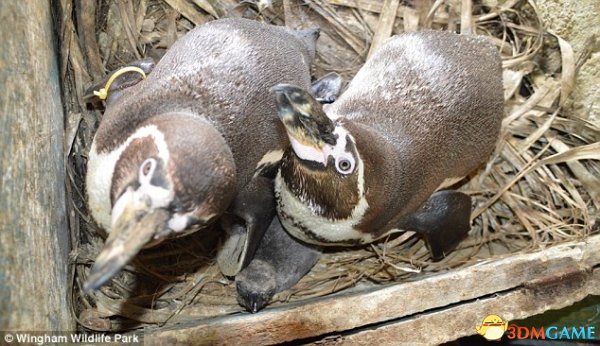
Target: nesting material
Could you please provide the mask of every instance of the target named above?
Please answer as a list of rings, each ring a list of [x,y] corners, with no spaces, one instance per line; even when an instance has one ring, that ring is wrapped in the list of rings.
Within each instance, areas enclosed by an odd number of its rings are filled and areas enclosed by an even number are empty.
[[[423,276],[515,254],[535,251],[564,242],[581,240],[598,231],[597,220],[600,203],[600,129],[598,125],[571,115],[569,95],[578,69],[588,57],[585,52],[575,55],[568,42],[544,29],[532,1],[520,0],[498,1],[494,8],[469,1],[416,1],[416,6],[401,0],[278,0],[263,1],[127,0],[81,1],[61,0],[60,44],[64,99],[67,113],[66,144],[70,221],[73,249],[71,257],[73,313],[81,328],[99,331],[121,331],[150,326],[160,326],[243,311],[236,301],[234,284],[219,273],[214,261],[220,233],[217,229],[201,232],[141,253],[111,284],[90,295],[84,295],[81,289],[93,260],[103,246],[103,234],[92,221],[85,204],[85,166],[94,131],[101,119],[101,110],[85,104],[84,91],[108,72],[132,60],[148,56],[158,60],[175,40],[193,27],[217,18],[238,16],[296,28],[319,26],[322,30],[313,76],[318,77],[335,70],[349,81],[372,51],[391,34],[414,30],[433,29],[485,35],[495,42],[503,57],[506,108],[500,143],[486,166],[452,186],[474,198],[473,225],[470,235],[457,250],[440,262],[432,262],[423,243],[408,232],[362,248],[330,250],[309,274],[291,289],[276,296],[274,305],[331,294],[346,289],[418,279]]]

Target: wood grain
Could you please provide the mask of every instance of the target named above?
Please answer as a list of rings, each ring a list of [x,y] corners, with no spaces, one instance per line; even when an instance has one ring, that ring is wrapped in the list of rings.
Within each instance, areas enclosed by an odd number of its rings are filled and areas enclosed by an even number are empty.
[[[538,289],[519,289],[446,309],[425,314],[373,329],[361,331],[355,334],[340,337],[333,342],[323,341],[321,345],[335,344],[340,345],[374,345],[391,344],[436,345],[455,340],[464,336],[475,334],[475,326],[481,324],[484,317],[490,314],[500,315],[505,321],[520,319],[539,314],[551,309],[560,309],[571,305],[583,299],[589,294],[600,295],[600,270],[595,270],[592,275],[582,275],[576,280],[564,280],[554,285],[545,286]],[[484,343],[486,339],[482,337],[480,342]]]
[[[0,145],[0,330],[26,330],[30,331],[67,330],[73,328],[67,297],[69,282],[67,274],[67,261],[69,250],[69,240],[65,207],[65,169],[63,157],[64,133],[58,64],[50,1],[44,0],[35,1],[1,0],[0,5],[0,15],[2,23],[0,27],[0,84],[3,90],[0,94],[0,128],[2,132]]]

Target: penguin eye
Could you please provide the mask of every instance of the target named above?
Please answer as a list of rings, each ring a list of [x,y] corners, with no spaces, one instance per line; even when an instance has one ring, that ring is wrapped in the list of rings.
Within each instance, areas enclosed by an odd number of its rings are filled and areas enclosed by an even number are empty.
[[[336,165],[338,172],[343,174],[347,174],[351,173],[354,169],[354,162],[346,158],[344,158],[337,161],[337,165]]]
[[[147,162],[143,165],[142,170],[142,174],[145,176],[147,176],[149,173],[151,169],[152,164],[149,162]]]
[[[156,165],[156,161],[153,159],[146,159],[142,164],[140,169],[140,173],[142,177],[146,177],[150,176],[152,172],[153,172]]]

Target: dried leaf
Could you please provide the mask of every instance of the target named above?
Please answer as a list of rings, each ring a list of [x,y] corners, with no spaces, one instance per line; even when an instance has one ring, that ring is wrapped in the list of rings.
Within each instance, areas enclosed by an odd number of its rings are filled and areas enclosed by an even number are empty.
[[[569,96],[573,90],[575,82],[576,63],[575,56],[572,48],[570,44],[563,39],[557,35],[550,31],[549,32],[557,38],[560,47],[562,63],[561,84],[561,89],[560,106],[564,106]]]
[[[593,160],[600,160],[600,142],[579,146],[560,153],[555,154],[540,161],[538,165],[546,165],[578,160],[590,159]]]
[[[382,43],[390,37],[394,24],[396,17],[396,12],[399,6],[400,0],[385,0],[383,5],[382,12],[379,17],[378,25],[374,35],[368,55],[368,57],[372,55],[379,47]]]

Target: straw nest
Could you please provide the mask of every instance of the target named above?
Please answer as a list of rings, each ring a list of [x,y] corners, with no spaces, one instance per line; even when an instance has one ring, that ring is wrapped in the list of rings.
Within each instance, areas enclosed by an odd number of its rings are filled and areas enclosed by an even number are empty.
[[[239,16],[296,28],[319,26],[322,30],[314,72],[316,78],[330,71],[337,71],[348,81],[363,64],[371,47],[376,47],[391,34],[428,28],[476,33],[487,36],[496,43],[503,56],[506,107],[501,140],[488,164],[472,176],[453,186],[473,197],[474,204],[472,232],[456,251],[440,262],[431,261],[423,243],[409,233],[361,248],[332,251],[326,254],[313,270],[293,288],[276,296],[273,305],[331,294],[345,289],[402,281],[519,252],[530,252],[562,242],[583,239],[599,229],[596,224],[600,201],[598,179],[600,171],[600,129],[599,125],[573,116],[569,111],[569,97],[578,69],[591,54],[585,51],[575,55],[569,43],[545,29],[537,14],[535,4],[528,0],[505,0],[496,8],[467,0],[380,1],[376,0],[123,0],[83,1],[61,0],[59,4],[59,29],[64,99],[67,110],[66,145],[70,217],[73,251],[71,256],[73,313],[82,328],[101,331],[117,331],[150,326],[158,326],[243,311],[236,301],[234,284],[219,273],[214,260],[219,231],[211,230],[143,252],[109,285],[90,295],[81,294],[81,288],[93,260],[103,246],[103,238],[86,211],[84,180],[87,154],[102,111],[83,102],[84,90],[115,68],[146,55],[158,59],[176,39],[195,26],[217,18]]]

